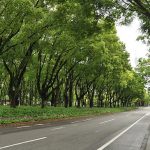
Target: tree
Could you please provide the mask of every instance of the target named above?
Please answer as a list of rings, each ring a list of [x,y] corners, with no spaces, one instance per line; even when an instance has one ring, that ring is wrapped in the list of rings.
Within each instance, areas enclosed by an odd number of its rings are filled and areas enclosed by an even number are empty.
[[[20,1],[16,0],[8,1],[10,0],[1,0],[0,5],[1,5],[0,12],[0,55],[10,50],[13,50],[17,48],[15,47],[24,44],[28,44],[26,43],[32,40],[30,39],[34,39],[38,34],[40,30],[41,31],[46,28],[47,28],[48,24],[45,22],[44,27],[43,24],[45,20],[46,22],[46,17],[44,13],[41,11],[45,11],[44,10],[39,1],[21,0]]]
[[[8,94],[10,98],[12,108],[13,107],[15,107],[18,103],[18,99],[20,91],[20,85],[22,80],[28,64],[33,52],[36,48],[40,39],[43,38],[44,33],[48,31],[47,30],[52,28],[58,26],[58,22],[54,22],[54,15],[58,14],[55,10],[47,8],[48,4],[46,6],[41,3],[38,1],[32,1],[28,0],[28,1],[21,0],[21,1],[14,0],[12,1],[1,1],[4,6],[2,13],[3,16],[1,17],[2,21],[1,31],[1,36],[3,40],[1,40],[0,47],[1,53],[6,53],[2,55],[3,62],[6,69],[10,77],[9,87]],[[11,11],[12,14],[10,18],[8,17]],[[7,50],[11,49],[11,51]]]
[[[134,99],[142,98],[143,94],[143,79],[132,70],[128,60],[129,56],[125,50],[125,46],[120,42],[116,34],[115,24],[114,22],[120,15],[115,7],[117,7],[115,0],[97,1],[89,1],[85,3],[83,0],[65,1],[20,0],[2,0],[0,3],[2,7],[0,9],[1,14],[0,19],[0,72],[2,72],[1,76],[0,87],[2,95],[1,98],[7,96],[6,91],[8,88],[8,93],[11,104],[12,107],[16,107],[19,103],[28,105],[41,104],[42,109],[48,101],[53,106],[62,105],[66,107],[72,107],[76,101],[76,107],[86,106],[93,107],[96,105],[99,107],[104,107],[129,106]],[[130,15],[129,11],[126,12]],[[12,13],[10,17],[8,15]]]
[[[141,1],[143,0],[117,0],[117,1],[121,7],[122,8],[121,10],[122,12],[128,19],[124,19],[127,21],[129,19],[130,21],[130,19],[133,15],[134,17],[135,11],[141,21],[141,28],[143,32],[144,35],[141,36],[141,39],[145,39],[146,38],[149,42],[150,30],[150,20],[149,22],[150,18],[150,5],[149,1],[145,0]]]
[[[139,63],[136,69],[136,70],[139,74],[145,81],[145,84],[147,88],[149,88],[150,76],[150,58],[149,57],[147,58],[139,59]]]

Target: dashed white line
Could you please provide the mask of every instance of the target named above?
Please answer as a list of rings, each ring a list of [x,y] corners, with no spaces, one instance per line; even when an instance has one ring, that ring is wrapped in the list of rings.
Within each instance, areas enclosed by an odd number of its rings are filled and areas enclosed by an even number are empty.
[[[112,143],[121,136],[125,133],[135,125],[145,117],[149,115],[150,114],[145,114],[144,116],[139,119],[127,128],[119,134],[109,141],[99,148],[96,150],[103,150],[104,149]]]
[[[9,148],[10,147],[14,147],[15,146],[24,144],[33,142],[45,139],[48,137],[44,137],[40,138],[31,140],[18,143],[6,146],[2,147],[0,147],[0,150],[3,149]]]
[[[27,128],[31,126],[21,126],[16,128],[19,128],[17,129],[22,128]]]
[[[43,124],[35,124],[35,126],[41,126],[45,124]]]
[[[57,127],[59,128],[54,128],[50,130],[52,131],[59,130],[64,128],[66,127]]]
[[[88,121],[93,119],[90,118],[88,119],[82,120],[84,121]]]
[[[146,116],[149,116],[150,114],[150,113],[147,113]]]
[[[75,121],[70,123],[73,123],[71,124],[82,122],[80,121]]]
[[[73,123],[71,124],[82,122],[88,121],[93,119],[92,118],[88,118],[88,119],[77,121],[70,122]]]
[[[103,124],[113,121],[115,119],[110,119],[112,120],[109,120],[99,123],[100,125]]]
[[[109,120],[99,123],[99,125],[105,124],[114,120],[116,119],[112,119],[110,120]],[[96,130],[95,132],[97,133],[101,131],[102,130]]]

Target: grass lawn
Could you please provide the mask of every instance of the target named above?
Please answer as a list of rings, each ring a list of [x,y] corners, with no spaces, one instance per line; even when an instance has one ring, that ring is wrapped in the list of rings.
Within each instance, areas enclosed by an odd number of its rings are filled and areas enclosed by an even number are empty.
[[[84,116],[99,115],[103,114],[120,112],[129,111],[136,108],[129,107],[127,108],[79,108],[71,107],[73,108],[55,107],[46,107],[43,109],[37,106],[23,106],[13,109],[15,108],[11,108],[8,106],[0,106],[0,124],[7,124],[21,122],[37,121],[42,120],[51,119],[55,119],[68,118]]]

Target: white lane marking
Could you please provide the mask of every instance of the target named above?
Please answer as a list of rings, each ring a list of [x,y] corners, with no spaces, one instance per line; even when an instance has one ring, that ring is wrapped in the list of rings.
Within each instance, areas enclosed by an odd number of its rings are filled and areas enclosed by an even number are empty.
[[[99,148],[96,150],[103,150],[104,149],[112,143],[121,136],[125,133],[135,125],[145,117],[149,114],[145,114],[144,116],[139,119],[127,128],[119,134],[109,141]]]
[[[21,126],[16,128],[19,128],[17,129],[22,128],[27,128],[31,126]]]
[[[91,118],[87,119],[78,121],[71,122],[72,124],[82,122],[88,121],[93,119]]]
[[[147,113],[146,116],[149,116],[150,114],[150,113]]]
[[[54,128],[50,130],[52,131],[59,130],[64,128],[66,127],[57,127],[59,128]]]
[[[109,120],[99,123],[100,125],[103,124],[110,122],[116,119],[112,119],[110,120]]]
[[[88,119],[83,120],[83,122],[86,121],[93,120],[90,118]]]
[[[0,150],[2,149],[6,149],[7,148],[16,146],[24,144],[33,142],[45,139],[48,137],[43,137],[41,138],[31,140],[18,143],[6,146],[2,147],[0,147]]]
[[[35,124],[35,126],[41,126],[45,124],[43,124]]]
[[[72,124],[81,122],[79,121],[70,122],[72,123]]]
[[[110,120],[109,120],[99,123],[99,125],[105,124],[114,120],[116,119],[112,119]],[[94,131],[97,133],[101,131],[99,130]]]

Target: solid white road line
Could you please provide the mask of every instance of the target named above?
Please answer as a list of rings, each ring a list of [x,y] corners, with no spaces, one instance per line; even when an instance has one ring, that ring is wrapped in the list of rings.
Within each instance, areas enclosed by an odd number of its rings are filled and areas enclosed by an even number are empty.
[[[17,129],[22,128],[27,128],[31,126],[21,126],[16,128],[19,128]]]
[[[110,120],[109,120],[99,123],[100,125],[103,124],[110,122],[116,119],[112,119]]]
[[[0,147],[0,150],[2,149],[6,149],[7,148],[16,146],[24,144],[33,142],[45,139],[48,137],[43,137],[41,138],[31,140],[18,143],[6,146],[2,147]]]
[[[144,116],[139,119],[131,125],[126,129],[112,139],[96,150],[103,150],[104,149],[112,143],[121,136],[125,133],[135,125],[145,117],[149,115],[150,114],[145,114]]]

